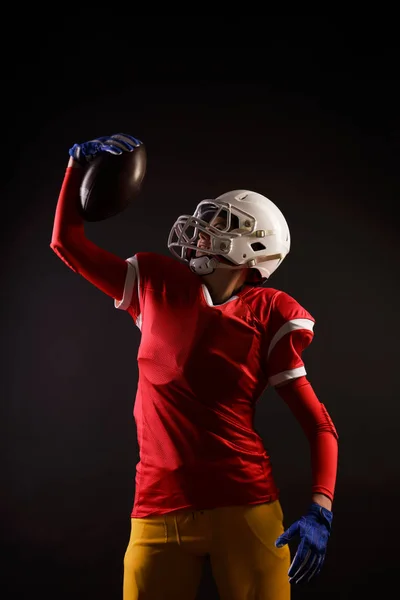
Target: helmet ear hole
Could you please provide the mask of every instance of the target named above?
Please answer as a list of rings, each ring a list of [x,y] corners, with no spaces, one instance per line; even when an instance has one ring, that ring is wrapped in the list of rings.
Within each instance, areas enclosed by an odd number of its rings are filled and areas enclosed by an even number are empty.
[[[266,247],[260,242],[256,242],[251,244],[251,247],[255,252],[258,251],[266,250]]]

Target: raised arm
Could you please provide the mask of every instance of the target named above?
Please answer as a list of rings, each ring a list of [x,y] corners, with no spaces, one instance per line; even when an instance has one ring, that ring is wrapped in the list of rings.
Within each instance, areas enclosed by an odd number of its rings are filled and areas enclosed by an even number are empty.
[[[70,149],[70,158],[60,192],[56,209],[50,247],[65,264],[75,272],[82,276],[106,294],[117,300],[122,300],[126,276],[128,266],[125,260],[99,247],[86,237],[84,227],[84,221],[79,209],[79,196],[80,186],[84,176],[86,164],[101,151],[106,151],[92,141],[80,145],[76,144]]]

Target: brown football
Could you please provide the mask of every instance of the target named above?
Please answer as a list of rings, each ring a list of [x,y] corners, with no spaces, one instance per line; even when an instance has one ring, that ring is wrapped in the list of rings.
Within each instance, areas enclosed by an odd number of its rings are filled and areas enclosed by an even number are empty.
[[[147,158],[145,147],[142,143],[131,152],[124,152],[119,155],[105,153],[96,158],[87,166],[80,190],[80,201],[82,215],[85,221],[99,221],[107,219],[125,210],[141,191],[143,180],[146,172]]]

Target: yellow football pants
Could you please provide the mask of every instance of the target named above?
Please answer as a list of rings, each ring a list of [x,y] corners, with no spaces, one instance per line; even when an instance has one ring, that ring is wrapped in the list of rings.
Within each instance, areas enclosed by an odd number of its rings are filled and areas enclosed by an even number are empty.
[[[220,600],[290,600],[290,585],[288,579],[288,571],[290,564],[290,551],[288,546],[278,549],[274,545],[275,540],[284,531],[281,505],[278,501],[250,506],[233,506],[201,511],[184,510],[162,515],[131,519],[131,534],[124,558],[123,600],[195,600],[201,577],[205,556],[209,554],[213,577],[219,593]]]

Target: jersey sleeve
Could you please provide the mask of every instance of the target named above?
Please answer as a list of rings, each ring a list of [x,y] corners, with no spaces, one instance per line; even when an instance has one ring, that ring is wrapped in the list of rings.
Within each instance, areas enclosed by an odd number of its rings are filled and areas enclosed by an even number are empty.
[[[141,277],[138,258],[138,254],[135,255],[127,259],[126,258],[127,269],[124,286],[123,297],[119,300],[114,300],[114,305],[116,309],[123,310],[129,313],[134,320],[137,326],[141,331],[142,307],[142,300]]]
[[[162,298],[174,289],[179,291],[185,286],[187,291],[190,281],[184,277],[188,277],[193,281],[191,271],[173,258],[165,255],[153,252],[139,252],[125,260],[128,266],[126,274],[123,295],[119,301],[115,300],[114,304],[115,308],[127,311],[134,320],[141,332],[145,313],[152,320],[155,311],[160,310],[161,302],[154,302],[154,298]]]
[[[266,360],[266,372],[268,383],[272,386],[276,386],[286,382],[306,375],[306,371],[302,355],[303,351],[307,348],[313,339],[315,319],[293,298],[284,292],[278,291],[273,298],[267,329]]]
[[[115,300],[114,303],[115,308],[128,312],[134,320],[137,327],[142,330],[142,322],[146,293],[146,289],[157,285],[158,281],[157,273],[160,269],[157,265],[157,257],[154,253],[148,252],[139,252],[134,255],[126,259],[127,269],[122,300]]]

